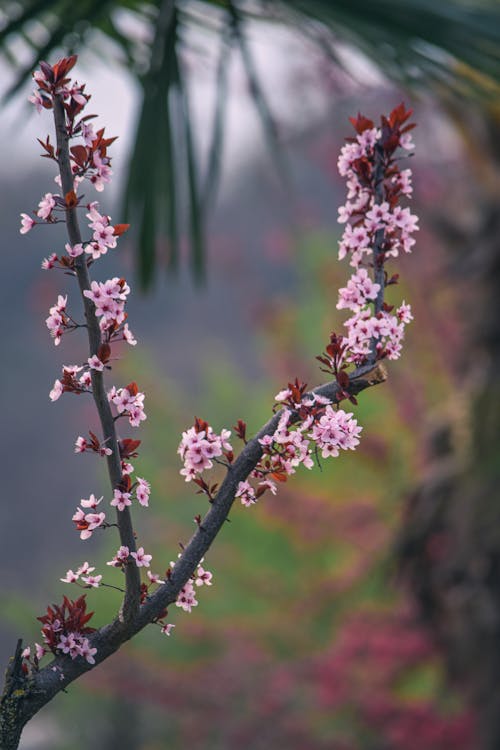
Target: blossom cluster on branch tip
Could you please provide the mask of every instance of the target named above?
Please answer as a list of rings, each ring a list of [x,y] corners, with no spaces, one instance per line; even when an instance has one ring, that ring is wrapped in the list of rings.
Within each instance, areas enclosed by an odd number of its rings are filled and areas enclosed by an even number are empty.
[[[400,356],[405,327],[413,318],[410,306],[404,302],[396,309],[385,301],[385,288],[398,283],[398,274],[389,276],[385,268],[386,261],[412,249],[418,219],[399,201],[412,195],[411,170],[399,168],[398,150],[409,151],[413,148],[410,132],[415,125],[408,122],[412,113],[402,104],[382,119],[379,127],[362,115],[350,119],[357,136],[348,139],[340,154],[338,168],[341,175],[347,178],[347,201],[339,210],[339,222],[346,225],[339,247],[339,260],[347,256],[354,271],[346,285],[339,290],[337,308],[349,310],[353,315],[345,322],[347,336],[332,333],[325,352],[317,358],[326,372],[334,376],[337,386],[335,403],[318,393],[306,391],[306,384],[296,380],[275,396],[276,403],[283,406],[276,428],[259,439],[262,456],[248,478],[238,482],[235,495],[245,507],[253,506],[265,492],[277,493],[278,483],[286,481],[301,464],[310,470],[318,458],[338,457],[342,450],[355,450],[362,428],[352,414],[340,408],[339,403],[346,398],[356,405],[356,398],[350,390],[350,368],[383,359],[396,359]],[[209,484],[201,474],[213,467],[214,459],[223,455],[228,468],[234,458],[229,441],[230,432],[224,429],[218,436],[204,420],[196,419],[193,427],[183,433],[178,451],[184,464],[180,472],[187,481],[194,481],[212,503],[219,484]],[[240,419],[235,427],[236,435],[246,443],[246,424]]]
[[[349,257],[350,265],[356,269],[345,287],[340,289],[337,309],[349,309],[353,314],[345,323],[347,330],[345,355],[346,361],[359,365],[365,362],[374,349],[377,358],[398,359],[401,352],[405,325],[412,320],[411,307],[404,303],[396,309],[383,301],[384,287],[398,282],[398,275],[389,277],[383,267],[388,258],[397,258],[401,251],[409,253],[415,243],[413,235],[418,229],[418,218],[400,204],[401,199],[410,197],[412,193],[411,169],[401,170],[395,154],[399,148],[408,151],[413,149],[410,131],[415,125],[408,123],[411,113],[402,104],[392,111],[388,118],[383,117],[378,128],[367,118],[360,115],[351,121],[357,133],[342,149],[338,162],[339,173],[347,179],[348,190],[346,203],[339,209],[339,221],[345,228],[339,247],[339,259]],[[369,279],[368,268],[374,269],[375,280]]]

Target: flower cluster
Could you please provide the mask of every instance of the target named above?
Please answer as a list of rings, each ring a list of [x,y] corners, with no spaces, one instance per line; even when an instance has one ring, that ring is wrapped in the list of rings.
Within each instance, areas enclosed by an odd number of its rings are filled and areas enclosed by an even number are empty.
[[[233,458],[232,448],[229,440],[232,432],[224,428],[219,435],[203,420],[196,418],[193,427],[182,433],[182,439],[178,449],[179,454],[185,465],[180,473],[184,476],[186,482],[190,481],[206,469],[212,469],[213,461],[221,456],[225,456],[230,463]]]
[[[85,587],[89,587],[98,588],[102,579],[102,575],[91,575],[95,571],[95,567],[90,566],[88,562],[84,562],[75,572],[71,569],[67,571],[66,575],[60,579],[62,582],[69,583],[75,583],[81,579]]]
[[[119,415],[128,417],[130,425],[136,427],[140,425],[140,422],[147,418],[144,409],[144,393],[139,392],[137,384],[133,382],[123,388],[117,389],[113,386],[108,393],[108,400],[115,405]]]
[[[283,406],[275,430],[258,438],[263,454],[250,476],[238,483],[234,496],[249,508],[268,490],[276,495],[278,482],[283,482],[302,465],[309,469],[313,467],[315,457],[337,457],[342,450],[355,450],[362,430],[353,415],[339,407],[339,402],[346,398],[356,405],[356,399],[350,388],[350,367],[374,363],[382,358],[397,359],[400,355],[405,325],[413,319],[410,306],[403,302],[396,310],[384,301],[385,287],[397,283],[398,275],[388,276],[384,266],[387,259],[411,250],[418,221],[408,208],[400,206],[399,201],[412,195],[411,170],[400,170],[396,151],[413,149],[410,132],[414,125],[408,123],[411,113],[401,104],[386,117],[382,117],[380,127],[361,115],[351,121],[357,134],[342,149],[338,162],[339,173],[347,179],[347,202],[339,209],[339,222],[346,225],[340,245],[339,258],[349,257],[351,266],[355,269],[345,287],[339,290],[337,308],[349,310],[352,314],[346,322],[347,336],[332,333],[324,354],[317,357],[325,371],[333,375],[337,385],[335,403],[316,392],[306,392],[306,385],[296,380],[276,395],[275,401]],[[187,481],[194,480],[210,501],[214,501],[217,484],[210,486],[200,474],[213,466],[213,458],[223,453],[222,435],[230,433],[223,431],[219,437],[207,423],[196,419],[195,426],[183,434],[178,451],[185,464],[180,473]],[[240,420],[235,428],[236,435],[246,443],[246,424]],[[232,452],[225,463],[232,463]]]
[[[56,379],[52,389],[49,393],[50,401],[57,401],[64,392],[71,392],[77,394],[91,392],[91,378],[89,370],[84,366],[72,365],[63,365],[61,379]],[[83,370],[85,371],[78,378],[77,374]]]
[[[115,330],[127,319],[124,311],[124,307],[127,297],[130,292],[130,288],[124,279],[115,278],[102,282],[91,281],[91,290],[85,290],[83,294],[93,302],[95,306],[95,313],[100,319],[100,326],[102,331]]]
[[[209,571],[204,569],[201,564],[203,561],[203,557],[195,572],[189,581],[183,586],[178,595],[176,601],[176,606],[189,613],[191,612],[192,608],[198,606],[198,601],[196,598],[196,591],[195,587],[208,586],[212,585],[213,574]],[[167,571],[167,577],[170,577],[171,573],[175,566],[175,562],[171,562],[169,571]]]
[[[105,520],[106,516],[105,512],[94,512],[103,499],[102,495],[98,500],[92,493],[88,499],[82,498],[79,506],[72,517],[78,531],[80,531],[80,539],[85,540],[91,537],[94,530],[98,528],[105,527]],[[81,508],[89,509],[93,512],[86,512]]]
[[[94,655],[98,652],[96,648],[92,648],[88,636],[95,630],[86,625],[94,613],[86,613],[86,600],[84,595],[75,601],[70,600],[64,595],[62,605],[54,605],[47,607],[47,614],[37,618],[42,624],[42,635],[48,650],[55,654],[59,652],[68,655],[73,659],[80,657],[84,658],[90,665],[95,663]],[[39,646],[38,653],[43,656]]]
[[[339,248],[339,258],[349,257],[351,265],[356,269],[345,287],[339,290],[337,309],[349,309],[353,314],[345,323],[347,330],[345,355],[347,361],[361,366],[373,354],[378,358],[396,359],[400,356],[405,325],[412,320],[411,310],[405,303],[395,311],[383,301],[384,287],[397,282],[397,275],[389,279],[383,268],[387,258],[397,258],[401,251],[409,253],[415,243],[413,235],[418,229],[418,218],[399,204],[400,198],[412,196],[411,170],[400,170],[399,161],[395,156],[398,149],[411,150],[413,145],[409,131],[415,126],[407,123],[412,113],[401,104],[392,111],[388,118],[383,117],[379,128],[370,120],[360,115],[351,121],[357,133],[342,149],[338,162],[339,173],[347,179],[347,201],[339,210],[339,222],[346,224]],[[368,267],[374,268],[375,280],[369,279]]]

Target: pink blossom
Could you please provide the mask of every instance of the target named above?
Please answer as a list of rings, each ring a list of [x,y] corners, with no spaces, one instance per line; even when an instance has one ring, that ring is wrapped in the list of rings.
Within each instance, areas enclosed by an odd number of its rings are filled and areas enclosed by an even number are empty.
[[[61,89],[60,93],[62,93],[64,97],[71,97],[74,101],[82,106],[85,106],[87,102],[87,98],[84,96],[83,91],[84,86],[78,85],[77,81],[73,81],[75,82],[69,87],[65,87]]]
[[[137,476],[138,485],[136,489],[136,497],[140,504],[145,507],[148,507],[149,499],[151,490],[150,487],[150,483],[143,479]]]
[[[187,612],[191,612],[192,607],[198,606],[198,602],[196,599],[196,595],[192,584],[189,580],[181,590],[176,600],[176,605],[182,609]]]
[[[95,509],[99,505],[103,499],[102,495],[98,500],[93,493],[91,494],[88,499],[81,499],[80,504],[82,507]]]
[[[149,567],[151,559],[152,559],[152,555],[146,554],[143,547],[139,547],[137,552],[132,552],[131,555],[135,559],[137,567]]]
[[[104,511],[98,514],[92,513],[85,514],[81,508],[78,507],[72,518],[76,525],[78,531],[80,531],[80,539],[85,540],[92,536],[92,532],[103,525],[106,517]]]
[[[167,636],[170,636],[173,629],[174,627],[175,629],[175,624],[167,624],[161,627],[161,632]]]
[[[292,391],[288,388],[278,392],[273,399],[277,402],[281,402],[285,401],[291,397],[292,393]]]
[[[53,268],[58,260],[58,257],[56,253],[52,253],[48,258],[44,258],[41,265],[42,270],[49,270]]]
[[[123,511],[126,507],[131,505],[131,497],[130,493],[124,492],[118,489],[115,489],[113,499],[110,504],[115,507],[120,511]]]
[[[59,579],[63,582],[69,583],[73,583],[77,581],[79,577],[79,576],[72,571],[73,570],[68,570],[65,577]]]
[[[242,503],[245,507],[249,507],[257,502],[257,499],[255,495],[255,491],[248,481],[240,481],[238,485],[236,493],[234,498],[240,498]]]
[[[205,570],[201,565],[199,565],[196,572],[195,579],[195,585],[200,586],[204,585],[211,586],[212,582],[213,574],[209,571]]]
[[[82,125],[82,135],[84,142],[87,147],[91,147],[94,139],[96,138],[92,123],[85,123],[85,121]]]
[[[72,246],[68,243],[66,243],[65,248],[69,256],[74,258],[79,256],[83,253],[84,249],[82,243],[78,243]]]
[[[109,158],[102,159],[98,151],[96,151],[93,156],[93,160],[96,170],[96,174],[91,177],[90,180],[94,185],[95,189],[99,192],[103,191],[105,183],[109,183],[111,178],[112,172],[109,166]]]
[[[95,569],[95,567],[90,566],[88,562],[86,560],[76,571],[77,575],[84,575],[92,573]]]
[[[20,213],[22,219],[21,224],[20,234],[25,234],[31,230],[36,223],[36,221],[32,219],[29,215],[25,213]]]
[[[412,150],[416,147],[413,142],[411,133],[406,133],[401,135],[399,139],[399,143],[400,147],[406,150]]]
[[[381,136],[381,131],[376,128],[367,128],[361,133],[356,136],[356,139],[366,152],[373,148],[376,142]]]
[[[86,439],[82,436],[78,436],[76,441],[75,442],[75,447],[74,452],[77,453],[82,453],[86,451],[88,447],[88,443]]]
[[[402,208],[398,205],[394,210],[392,216],[395,226],[405,230],[408,234],[418,230],[418,217],[412,214],[411,213],[409,208]]]
[[[44,100],[39,90],[37,89],[28,97],[28,101],[29,101],[35,105],[36,110],[39,115],[44,108],[43,106]]]
[[[78,645],[72,632],[67,635],[62,634],[56,649],[60,650],[66,654],[71,654],[73,659],[76,657],[77,653],[72,654],[76,649]]]
[[[126,322],[122,329],[123,336],[125,340],[129,345],[134,346],[138,343],[131,331],[127,323]]]
[[[103,246],[107,248],[115,248],[117,244],[117,238],[114,234],[114,227],[102,221],[97,221],[91,225],[94,231],[93,234],[93,239],[99,246]]]
[[[126,546],[121,546],[116,553],[112,560],[105,563],[110,566],[117,567],[123,567],[127,563],[129,556],[129,548]]]
[[[397,316],[400,321],[405,324],[409,323],[413,320],[413,316],[411,310],[411,306],[403,301],[401,305],[397,310]]]
[[[85,252],[91,256],[93,260],[96,260],[107,253],[107,246],[96,241],[92,241],[85,246]]]
[[[86,388],[90,389],[92,385],[92,381],[90,372],[89,371],[85,371],[81,376],[79,379],[79,383],[85,388]]]
[[[101,373],[104,369],[104,365],[97,355],[94,355],[87,360],[87,361],[90,368],[95,370]]]
[[[94,665],[95,663],[94,655],[97,653],[97,648],[92,648],[88,639],[83,637],[80,648],[80,655],[85,658],[85,659],[89,664]]]
[[[44,197],[39,203],[39,207],[37,213],[36,211],[38,217],[46,220],[51,216],[52,211],[56,204],[53,194],[47,192]]]
[[[133,473],[134,469],[133,465],[131,463],[124,461],[121,462],[122,474],[127,475],[129,475]]]
[[[53,387],[49,394],[50,400],[54,402],[55,401],[59,399],[63,392],[63,386],[60,380],[56,379]]]
[[[375,231],[382,228],[391,221],[391,217],[389,204],[385,201],[380,204],[374,204],[370,210],[366,212],[366,223],[370,230],[371,231]]]

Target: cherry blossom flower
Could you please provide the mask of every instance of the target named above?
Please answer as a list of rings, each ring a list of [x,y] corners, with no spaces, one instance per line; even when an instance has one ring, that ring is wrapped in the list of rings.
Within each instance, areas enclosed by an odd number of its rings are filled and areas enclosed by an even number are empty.
[[[82,135],[84,142],[86,146],[91,147],[93,142],[96,137],[96,135],[93,129],[93,125],[91,123],[87,123],[83,122],[82,125]]]
[[[249,507],[256,503],[257,499],[255,495],[255,491],[251,485],[248,481],[240,481],[238,485],[235,497],[240,498],[241,502],[245,507]]]
[[[123,327],[122,332],[124,339],[129,345],[134,346],[138,343],[131,331],[127,323],[125,323]]]
[[[76,571],[77,575],[84,575],[92,573],[95,569],[95,567],[90,566],[88,562],[86,560]]]
[[[132,505],[131,498],[131,494],[127,492],[124,492],[118,489],[115,489],[113,499],[110,504],[115,507],[120,511],[122,511],[128,506]]]
[[[171,623],[164,625],[161,627],[161,632],[167,636],[171,636],[172,630],[176,627],[175,624],[169,624]]]
[[[85,540],[91,537],[94,530],[104,525],[105,517],[106,517],[104,512],[98,513],[91,513],[85,514],[81,508],[77,508],[77,510],[72,517],[72,520],[76,523],[76,528],[80,533],[80,539]]]
[[[21,213],[21,226],[20,233],[25,234],[29,232],[35,225],[36,221],[32,219],[29,215],[25,213]]]
[[[80,505],[85,508],[90,508],[94,509],[100,504],[103,499],[102,495],[98,500],[93,493],[91,494],[88,499],[83,498],[80,502]]]
[[[212,585],[212,581],[213,575],[210,571],[205,570],[201,565],[199,565],[196,572],[195,577],[195,583],[197,586],[201,586],[205,585],[210,586]]]
[[[135,559],[137,567],[149,567],[151,559],[152,559],[152,555],[146,554],[143,547],[139,547],[136,553],[132,551],[131,556]]]
[[[28,98],[28,100],[35,105],[36,110],[39,115],[44,108],[44,100],[39,90],[37,88]]]
[[[63,582],[69,583],[73,583],[77,581],[79,578],[79,576],[71,570],[68,570],[65,577],[59,579]]]
[[[66,243],[65,248],[69,256],[73,258],[80,256],[84,251],[83,245],[82,243],[78,243],[72,246],[68,243]]]
[[[36,213],[39,218],[46,220],[48,220],[56,204],[54,196],[50,193],[46,193],[44,197],[39,203],[39,207]]]
[[[94,657],[97,652],[97,648],[90,646],[90,642],[87,638],[83,638],[80,645],[80,654],[89,664],[94,665],[95,661]]]
[[[137,476],[138,485],[136,489],[136,497],[140,504],[145,507],[148,507],[149,500],[150,494],[150,483],[143,479]]]
[[[86,439],[82,436],[78,436],[76,441],[75,442],[75,447],[74,452],[77,453],[82,453],[86,451],[88,447],[88,443]]]
[[[52,253],[48,258],[44,258],[41,265],[42,270],[49,270],[53,268],[58,260],[58,257],[56,253]]]
[[[198,606],[198,602],[196,599],[196,594],[192,583],[189,580],[181,590],[176,600],[176,605],[182,609],[187,612],[191,612],[192,607]]]
[[[110,562],[109,560],[106,564],[110,566],[117,567],[123,567],[127,562],[130,554],[128,546],[121,546],[115,554],[115,555]]]
[[[89,367],[101,373],[104,369],[104,365],[97,355],[93,355],[87,360]]]
[[[49,394],[50,399],[54,402],[55,401],[59,399],[63,392],[63,386],[60,380],[56,379],[54,383],[54,385]]]

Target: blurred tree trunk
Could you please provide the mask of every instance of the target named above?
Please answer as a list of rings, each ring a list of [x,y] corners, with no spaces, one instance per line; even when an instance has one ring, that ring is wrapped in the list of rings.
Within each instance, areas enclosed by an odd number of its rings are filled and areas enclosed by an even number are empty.
[[[451,678],[463,687],[476,712],[481,750],[498,750],[500,746],[500,126],[494,113],[481,117],[476,113],[467,115],[464,130],[471,160],[478,176],[475,199],[476,225],[464,232],[451,225],[443,228],[453,256],[452,263],[478,290],[472,297],[475,304],[464,309],[470,333],[463,343],[463,384],[451,397],[441,421],[429,439],[429,464],[425,477],[408,502],[406,518],[399,538],[399,554],[403,575],[416,596],[425,619],[432,629],[445,654]],[[457,206],[456,216],[460,217],[461,207]],[[461,110],[460,119],[463,125],[464,114]]]

